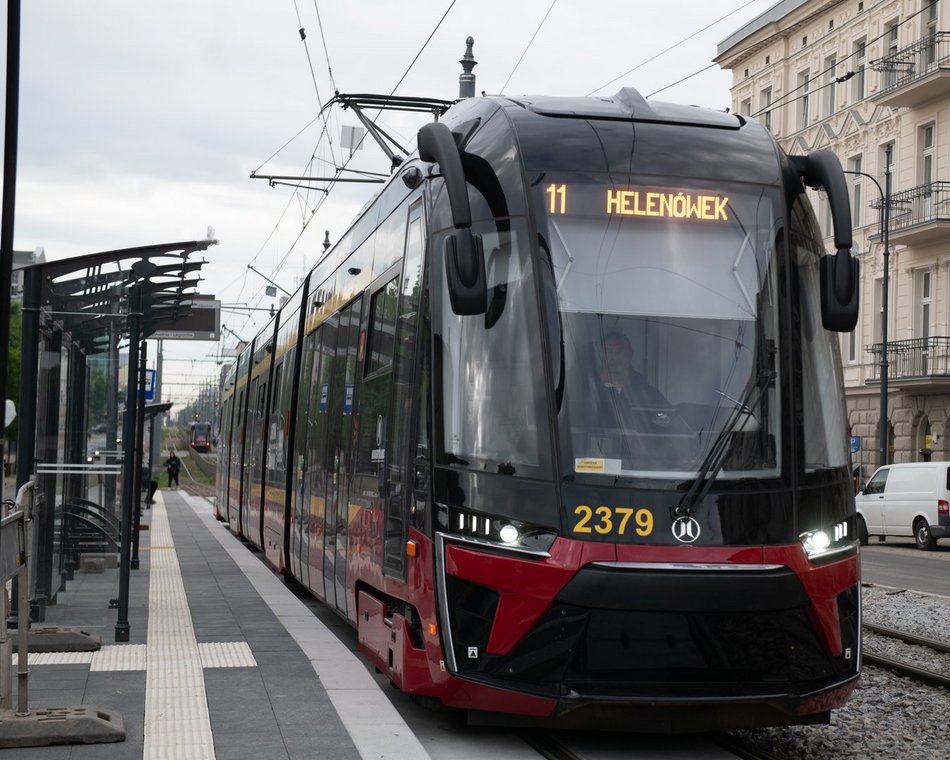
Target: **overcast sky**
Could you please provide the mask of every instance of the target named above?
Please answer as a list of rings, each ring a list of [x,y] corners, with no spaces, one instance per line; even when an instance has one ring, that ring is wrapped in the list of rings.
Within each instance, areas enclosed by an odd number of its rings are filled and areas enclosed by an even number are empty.
[[[373,185],[338,185],[312,216],[318,198],[249,178],[249,174],[325,174],[348,155],[340,146],[340,127],[359,123],[350,111],[330,108],[327,124],[333,147],[320,138],[319,108],[334,92],[389,94],[409,68],[395,94],[455,99],[466,36],[475,37],[476,92],[563,95],[611,94],[626,85],[648,95],[711,65],[718,42],[773,5],[775,0],[669,0],[665,2],[573,0],[306,0],[86,0],[24,0],[22,6],[19,143],[15,249],[42,247],[51,259],[141,245],[204,238],[210,225],[221,244],[210,249],[201,289],[225,302],[267,309],[276,299],[265,296],[266,280],[248,269],[249,263],[290,292],[317,258],[327,229],[334,241],[373,192]],[[237,342],[227,331],[221,344],[165,341],[165,398],[179,401],[196,393],[188,384],[216,374],[215,354]],[[714,67],[656,95],[655,99],[724,109],[729,106],[730,76]],[[423,118],[385,114],[381,122],[411,150]],[[248,340],[263,323],[267,312],[225,311],[224,323]],[[349,166],[385,173],[390,163],[376,145],[367,143]],[[445,13],[445,17],[414,65],[410,65]]]

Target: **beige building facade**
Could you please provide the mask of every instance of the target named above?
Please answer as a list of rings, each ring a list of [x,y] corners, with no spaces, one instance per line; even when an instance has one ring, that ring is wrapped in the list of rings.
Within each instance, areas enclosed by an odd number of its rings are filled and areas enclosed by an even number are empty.
[[[782,0],[720,43],[716,63],[733,74],[732,111],[754,117],[767,126],[789,154],[804,154],[820,149],[832,149],[841,161],[851,193],[855,252],[861,263],[860,317],[856,331],[841,338],[845,396],[852,439],[852,460],[867,478],[880,461],[881,427],[882,326],[886,312],[887,416],[886,437],[889,461],[950,460],[950,0]],[[813,203],[832,250],[830,215],[824,198],[812,192]],[[890,159],[890,219],[884,236],[883,200],[887,191],[887,155]],[[885,259],[888,263],[887,305],[884,309]]]

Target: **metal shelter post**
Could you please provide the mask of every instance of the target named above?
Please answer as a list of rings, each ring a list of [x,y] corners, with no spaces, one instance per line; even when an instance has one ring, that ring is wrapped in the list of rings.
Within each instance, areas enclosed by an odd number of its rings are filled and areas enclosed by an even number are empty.
[[[136,446],[135,464],[136,480],[134,495],[134,502],[135,508],[132,529],[132,552],[130,568],[134,570],[139,568],[139,535],[142,505],[142,481],[144,456],[145,406],[144,390],[146,386],[147,352],[147,342],[142,339],[140,349],[138,392],[136,395],[136,408],[137,422],[135,442]]]
[[[39,343],[40,323],[41,273],[39,269],[31,267],[24,270],[24,284],[21,349],[20,388],[25,389],[37,388],[39,380]],[[18,453],[16,467],[16,483],[18,489],[29,481],[34,467],[37,413],[37,395],[32,392],[23,392],[20,399],[18,439]],[[9,628],[17,627],[20,604],[19,583],[27,583],[25,578],[15,577],[12,582],[11,611],[6,624]],[[29,615],[29,604],[25,614]],[[28,597],[30,589],[25,589]]]
[[[130,285],[128,382],[128,386],[123,433],[123,473],[119,579],[118,616],[115,628],[115,642],[126,642],[130,641],[130,628],[128,620],[131,534],[133,527],[133,501],[135,497],[135,485],[138,480],[135,473],[135,448],[138,399],[140,391],[138,381],[139,370],[138,361],[142,299],[141,284]]]

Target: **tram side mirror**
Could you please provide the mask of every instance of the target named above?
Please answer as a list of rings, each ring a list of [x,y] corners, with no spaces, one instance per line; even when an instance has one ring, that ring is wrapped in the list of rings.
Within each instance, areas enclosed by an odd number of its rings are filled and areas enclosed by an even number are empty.
[[[446,281],[452,310],[456,314],[466,316],[484,314],[487,308],[487,292],[483,246],[481,236],[472,233],[470,229],[465,228],[448,235],[445,240],[444,254],[446,271]]]
[[[842,168],[836,155],[831,150],[819,150],[804,156],[790,156],[791,161],[806,186],[813,188],[824,188],[829,202],[836,250],[835,256],[824,256],[820,263],[822,323],[825,329],[840,332],[851,332],[856,325],[858,314],[859,262],[851,256],[852,234],[850,199]]]
[[[859,261],[851,256],[848,251],[839,251],[835,256],[825,255],[820,262],[820,280],[822,323],[825,329],[838,332],[849,332],[855,329],[858,317],[858,303]]]
[[[475,315],[485,313],[487,300],[484,255],[480,237],[471,233],[471,212],[466,181],[460,153],[455,138],[449,128],[441,122],[433,122],[420,128],[417,138],[418,149],[421,160],[439,164],[449,202],[452,220],[455,231],[446,238],[444,251],[447,285],[453,312],[460,315]]]

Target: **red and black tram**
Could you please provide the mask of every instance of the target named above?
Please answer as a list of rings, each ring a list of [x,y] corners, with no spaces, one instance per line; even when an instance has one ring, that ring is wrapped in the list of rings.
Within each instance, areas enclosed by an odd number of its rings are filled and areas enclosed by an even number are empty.
[[[212,424],[209,422],[194,422],[191,426],[191,434],[190,447],[198,452],[207,452],[211,450],[212,446]]]
[[[653,102],[626,88],[606,98],[484,97],[461,101],[419,132],[419,152],[408,159],[241,356],[224,392],[217,509],[221,520],[357,627],[361,650],[402,690],[468,710],[473,721],[673,732],[821,722],[845,702],[859,675],[860,605],[858,548],[835,332],[853,329],[857,314],[857,263],[852,260],[849,203],[841,167],[830,152],[788,157],[763,127],[744,116]],[[804,186],[825,188],[835,228],[835,254],[828,255]]]

